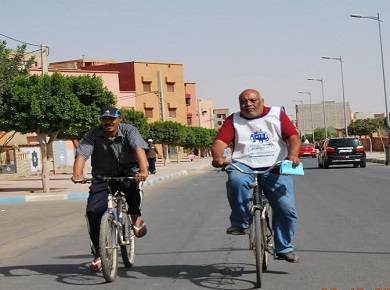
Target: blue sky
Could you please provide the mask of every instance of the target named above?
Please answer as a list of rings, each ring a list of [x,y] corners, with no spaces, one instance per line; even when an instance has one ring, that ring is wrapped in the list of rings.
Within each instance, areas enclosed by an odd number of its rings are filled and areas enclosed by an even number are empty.
[[[342,102],[340,61],[322,60],[321,56],[342,57],[344,74],[345,100],[350,103],[352,111],[379,113],[385,112],[385,100],[383,87],[379,40],[378,21],[351,18],[350,14],[357,13],[366,16],[374,16],[380,12],[386,80],[390,96],[390,0],[384,0],[235,0],[159,0],[144,1],[124,0],[69,0],[65,1],[41,0],[2,0],[0,23],[0,33],[31,44],[47,44],[50,49],[49,62],[80,58],[113,59],[119,61],[140,61],[180,63],[184,65],[185,81],[196,82],[198,98],[212,99],[216,108],[229,108],[232,112],[238,109],[238,93],[247,88],[255,88],[261,92],[267,105],[285,105],[289,114],[293,114],[294,98],[309,103],[308,96],[297,91],[311,91],[313,103],[321,103],[321,82],[307,81],[308,77],[324,79],[325,100]],[[11,47],[15,47],[20,43],[0,36]],[[33,46],[27,46],[30,51],[38,48]]]

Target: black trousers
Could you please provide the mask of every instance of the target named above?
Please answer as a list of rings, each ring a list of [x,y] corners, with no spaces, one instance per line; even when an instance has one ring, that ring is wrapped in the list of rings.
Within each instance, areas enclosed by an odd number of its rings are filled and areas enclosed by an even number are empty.
[[[89,196],[87,201],[86,212],[88,218],[91,240],[95,249],[95,257],[100,257],[99,239],[101,219],[107,208],[108,187],[107,182],[99,182],[95,183],[92,183],[89,189]],[[143,198],[142,184],[132,181],[127,181],[123,182],[116,182],[112,184],[112,193],[119,189],[124,193],[129,207],[128,212],[131,215],[141,216],[141,209]]]
[[[149,168],[150,173],[152,173],[156,171],[156,165],[155,167],[156,161],[156,157],[152,157],[154,158],[147,158],[148,162]]]

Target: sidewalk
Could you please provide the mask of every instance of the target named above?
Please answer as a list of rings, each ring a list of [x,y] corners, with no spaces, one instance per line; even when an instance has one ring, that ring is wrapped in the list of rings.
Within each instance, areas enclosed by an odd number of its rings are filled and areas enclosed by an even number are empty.
[[[366,152],[366,160],[367,162],[371,162],[385,164],[386,162],[386,156],[385,152]]]
[[[87,199],[88,195],[88,184],[74,184],[70,179],[72,174],[63,174],[51,175],[49,183],[50,187],[50,193],[42,193],[42,182],[40,177],[22,177],[15,174],[0,174],[0,203],[8,203],[47,200]],[[150,175],[144,185],[144,188],[172,179],[180,177],[207,168],[211,168],[211,157],[193,159],[192,162],[186,158],[181,158],[179,163],[175,160],[171,160],[165,167],[161,159],[156,161],[156,174]]]

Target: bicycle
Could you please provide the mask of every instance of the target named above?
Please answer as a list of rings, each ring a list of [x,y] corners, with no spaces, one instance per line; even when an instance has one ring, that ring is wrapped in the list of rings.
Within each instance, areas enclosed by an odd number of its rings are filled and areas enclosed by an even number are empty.
[[[256,284],[257,288],[261,288],[263,281],[263,273],[268,269],[268,254],[271,254],[276,259],[274,248],[272,243],[273,231],[270,223],[269,212],[271,208],[267,198],[260,185],[259,181],[263,175],[278,166],[281,166],[281,173],[284,173],[294,175],[303,175],[303,168],[301,164],[296,169],[291,166],[292,162],[285,160],[281,161],[278,161],[270,167],[264,170],[245,171],[232,162],[226,162],[224,166],[224,170],[230,165],[242,173],[252,175],[254,178],[254,182],[250,184],[251,190],[252,191],[249,206],[249,247],[254,253],[256,265]]]
[[[120,249],[123,262],[125,266],[129,268],[132,267],[135,261],[135,237],[133,223],[127,212],[128,207],[124,193],[120,189],[112,193],[111,182],[116,181],[122,182],[126,181],[130,182],[138,178],[134,177],[110,177],[98,176],[100,177],[87,178],[81,181],[74,181],[81,183],[91,183],[95,180],[102,181],[106,181],[108,186],[107,209],[104,213],[101,220],[100,229],[99,242],[102,268],[101,270],[106,281],[108,282],[112,282],[116,279],[118,271],[118,250]]]

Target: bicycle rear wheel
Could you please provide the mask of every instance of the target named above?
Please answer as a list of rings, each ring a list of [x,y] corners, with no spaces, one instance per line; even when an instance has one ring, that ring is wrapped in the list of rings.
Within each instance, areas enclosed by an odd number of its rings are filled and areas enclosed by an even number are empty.
[[[262,243],[263,237],[262,239],[261,218],[261,212],[259,209],[255,209],[253,217],[254,219],[253,223],[254,225],[254,243],[253,248],[255,256],[256,266],[256,284],[257,288],[261,288],[262,284],[262,273],[263,271],[262,262],[264,250]]]
[[[118,248],[116,244],[117,232],[114,215],[111,213],[107,213],[103,215],[101,222],[99,241],[100,250],[102,266],[102,272],[104,277],[107,282],[111,282],[115,280],[117,275],[118,269]]]
[[[122,229],[123,239],[125,243],[125,245],[121,245],[121,254],[123,262],[126,267],[132,267],[135,261],[135,237],[131,224],[130,218],[128,214],[127,213],[123,213],[122,219],[121,224],[122,222]]]

